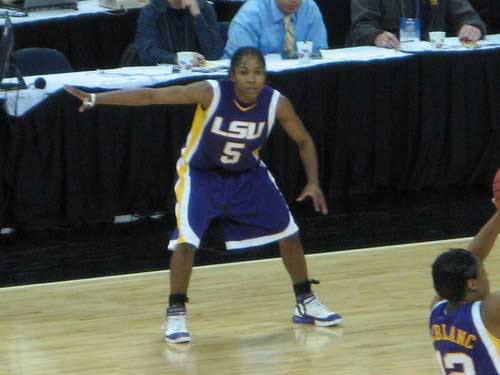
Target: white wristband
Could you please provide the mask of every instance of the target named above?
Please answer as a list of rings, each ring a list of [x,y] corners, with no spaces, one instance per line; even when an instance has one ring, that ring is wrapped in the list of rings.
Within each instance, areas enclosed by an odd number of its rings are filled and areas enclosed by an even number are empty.
[[[94,107],[96,103],[96,94],[94,93],[90,93],[90,97],[89,99],[84,101],[83,104],[86,106],[90,107]]]

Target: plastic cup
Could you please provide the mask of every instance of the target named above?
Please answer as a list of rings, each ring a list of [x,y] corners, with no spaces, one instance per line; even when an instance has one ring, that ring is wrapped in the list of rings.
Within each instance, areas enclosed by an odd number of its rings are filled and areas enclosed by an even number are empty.
[[[311,41],[299,41],[296,43],[297,47],[297,53],[298,59],[300,63],[309,63],[311,59],[311,56],[313,48],[313,42]]]
[[[430,42],[433,49],[439,49],[443,48],[445,40],[446,34],[444,31],[432,31],[434,32],[429,32],[429,42]]]
[[[187,51],[182,51],[177,53],[177,61],[180,67],[180,72],[182,73],[186,73],[191,72],[191,71],[193,64],[193,52]]]

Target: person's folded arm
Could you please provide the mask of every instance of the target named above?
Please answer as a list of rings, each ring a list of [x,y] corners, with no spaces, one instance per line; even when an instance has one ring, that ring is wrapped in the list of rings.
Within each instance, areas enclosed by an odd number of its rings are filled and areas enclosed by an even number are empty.
[[[143,65],[155,65],[158,63],[167,63],[176,64],[176,53],[162,48],[162,36],[157,26],[158,20],[161,14],[151,7],[147,6],[142,9],[137,22],[137,31],[135,41],[135,43],[140,60]]]
[[[351,21],[350,40],[353,46],[373,45],[376,37],[385,31],[380,24],[381,15],[380,2],[375,0],[351,0]]]
[[[449,4],[447,9],[447,13],[446,17],[449,24],[453,26],[455,31],[459,33],[461,28],[465,25],[473,26],[481,31],[481,37],[483,38],[486,36],[487,32],[486,24],[481,19],[469,2],[466,0],[448,0]]]
[[[217,20],[215,11],[213,5],[206,3],[201,13],[194,17],[194,26],[196,34],[200,44],[200,52],[206,59],[211,60],[220,59],[222,55],[223,43],[219,29],[219,25]]]

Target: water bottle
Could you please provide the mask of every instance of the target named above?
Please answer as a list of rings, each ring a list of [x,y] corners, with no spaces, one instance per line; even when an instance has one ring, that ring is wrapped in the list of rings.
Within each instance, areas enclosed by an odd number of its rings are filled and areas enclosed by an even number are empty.
[[[407,42],[416,41],[420,40],[420,19],[416,18],[401,17],[400,22],[400,42]]]

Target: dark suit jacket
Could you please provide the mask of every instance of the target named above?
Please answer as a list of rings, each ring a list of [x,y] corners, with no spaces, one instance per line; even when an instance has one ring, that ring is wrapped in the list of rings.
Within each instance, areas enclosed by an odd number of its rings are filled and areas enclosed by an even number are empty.
[[[213,4],[204,0],[198,0],[201,13],[195,18],[186,10],[178,10],[171,8],[166,0],[153,0],[141,10],[137,23],[137,31],[135,41],[135,46],[140,59],[143,65],[154,65],[158,63],[176,63],[176,52],[183,51],[194,51],[202,54],[206,59],[211,60],[219,59],[222,54],[223,44]]]
[[[351,18],[350,45],[373,45],[376,36],[387,30],[398,37],[400,17],[413,17],[417,14],[416,7],[417,0],[351,0]],[[422,36],[427,39],[429,31],[446,31],[449,36],[456,34],[464,24],[475,26],[481,30],[483,36],[486,35],[486,26],[467,0],[422,0],[428,21],[428,26],[423,31]]]
[[[489,34],[496,34],[500,33],[500,0],[470,0],[471,4],[481,18],[486,24]]]

